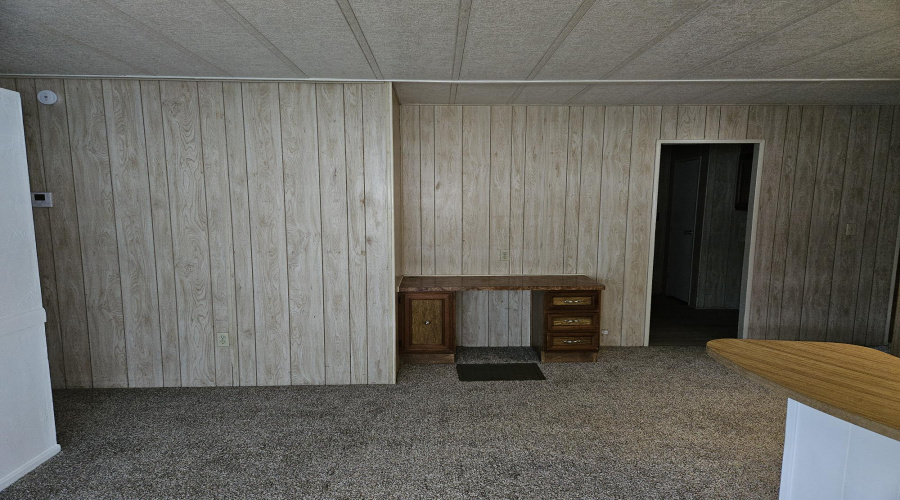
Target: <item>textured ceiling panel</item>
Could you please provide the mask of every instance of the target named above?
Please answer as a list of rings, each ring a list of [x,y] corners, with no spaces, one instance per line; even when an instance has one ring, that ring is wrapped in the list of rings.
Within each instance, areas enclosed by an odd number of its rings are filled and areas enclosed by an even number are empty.
[[[470,84],[468,85],[458,85],[455,104],[466,104],[470,105],[481,104],[506,104],[519,85],[509,84]]]
[[[865,40],[867,36],[900,23],[900,4],[895,0],[845,0],[806,18],[736,52],[703,67],[692,70],[690,76],[698,78],[738,78],[771,77],[775,74],[787,78],[809,77],[814,78],[834,77],[833,71],[852,63],[855,57],[866,54],[869,48],[867,43],[854,44],[855,50],[840,54],[850,59],[818,59],[817,65],[807,65],[803,76],[783,69],[812,56],[858,41]]]
[[[451,79],[452,73],[457,17],[457,2],[442,0],[351,0],[351,4],[385,79]]]
[[[825,73],[831,78],[900,78],[900,27],[893,27],[839,46],[817,55],[778,69],[767,75],[778,78],[816,78]]]
[[[235,76],[252,77],[294,77],[301,76],[297,69],[287,65],[274,55],[264,43],[260,41],[229,13],[227,3],[224,8],[219,4],[225,0],[195,0],[188,3],[168,0],[109,0],[110,4],[159,31],[197,55]],[[194,75],[198,72],[196,68],[185,68],[183,74]],[[96,26],[105,26],[106,20],[99,19]]]
[[[438,83],[397,83],[394,86],[398,99],[401,104],[448,104],[450,95],[450,85]]]
[[[537,79],[596,79],[606,74],[618,64],[622,62],[659,34],[673,26],[680,16],[690,12],[706,0],[676,0],[668,2],[636,2],[632,0],[598,0],[586,14],[539,73]]]
[[[337,3],[314,0],[293,1],[273,0],[227,0],[236,10],[289,59],[307,75],[314,78],[374,78],[373,73],[352,31],[348,25]]]
[[[483,0],[473,2],[468,28],[460,79],[525,79],[581,4],[581,0],[557,0],[550,2],[543,0]]]
[[[513,103],[516,104],[566,104],[570,99],[581,91],[587,87],[583,84],[531,84],[525,85],[523,89]]]
[[[708,7],[620,69],[608,77],[619,79],[665,79],[695,76],[690,68],[700,67],[730,53],[794,20],[802,18],[815,12],[827,4],[824,0],[742,0],[723,2],[712,1]],[[750,73],[744,73],[748,77],[755,76]],[[822,43],[826,43],[823,36]]]
[[[6,16],[0,16],[4,20],[0,22],[0,72],[10,74],[97,74],[108,75],[137,74],[143,69],[109,53],[96,50],[58,32],[24,22],[6,22]]]
[[[27,23],[58,34],[80,43],[82,47],[96,47],[97,51],[110,53],[125,62],[115,74],[143,74],[176,75],[192,69],[208,76],[226,76],[225,72],[185,49],[158,32],[103,2],[65,0],[51,3],[31,0],[6,0],[0,6],[0,18],[7,20],[15,19],[15,24]],[[71,62],[76,71],[79,66],[89,67],[80,60],[85,58],[76,56],[76,60]],[[94,25],[102,20],[104,29],[88,30],[84,27]],[[41,64],[41,58],[31,58],[32,62],[37,65]],[[39,73],[35,67],[25,73]],[[83,69],[81,73],[92,72]]]

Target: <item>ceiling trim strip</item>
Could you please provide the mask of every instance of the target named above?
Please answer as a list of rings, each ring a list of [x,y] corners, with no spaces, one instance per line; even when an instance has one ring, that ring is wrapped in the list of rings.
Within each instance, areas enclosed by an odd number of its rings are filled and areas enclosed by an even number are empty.
[[[346,22],[350,28],[357,42],[373,73],[378,80],[383,80],[384,78],[373,52],[351,6],[347,0],[336,0]]]
[[[136,74],[130,75],[50,74],[6,74],[0,73],[0,77],[7,78],[117,79],[174,80],[205,81],[280,82],[343,83],[388,83],[452,84],[465,85],[477,84],[496,85],[529,85],[566,84],[603,85],[641,84],[682,84],[715,83],[731,84],[736,83],[900,83],[900,78],[769,78],[747,79],[656,79],[584,80],[468,80],[434,79],[364,79],[342,78],[314,78],[310,77],[294,78],[245,77],[233,76],[185,76]]]

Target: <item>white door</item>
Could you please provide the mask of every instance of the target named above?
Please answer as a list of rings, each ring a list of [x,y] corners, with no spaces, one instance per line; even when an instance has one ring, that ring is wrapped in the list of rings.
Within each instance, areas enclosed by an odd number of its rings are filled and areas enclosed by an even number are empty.
[[[699,158],[673,162],[671,175],[672,183],[671,204],[666,272],[666,294],[686,302],[690,301],[692,280],[693,254],[694,250],[701,160]]]

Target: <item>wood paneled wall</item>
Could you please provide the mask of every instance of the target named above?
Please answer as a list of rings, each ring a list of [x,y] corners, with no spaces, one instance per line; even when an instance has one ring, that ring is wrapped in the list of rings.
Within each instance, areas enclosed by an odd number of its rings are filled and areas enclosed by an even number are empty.
[[[52,379],[55,387],[119,387],[393,383],[395,376],[395,341],[392,170],[390,163],[391,92],[389,84],[323,84],[57,79],[0,81],[0,86],[17,90],[22,96],[32,190],[53,192],[55,207],[34,210]],[[56,91],[60,102],[50,106],[38,105],[35,92],[44,89]],[[217,345],[220,335],[228,339],[228,347]]]
[[[747,310],[750,337],[839,341],[870,345],[884,344],[890,312],[900,213],[900,109],[888,106],[618,106],[614,107],[404,106],[401,111],[402,159],[402,271],[407,274],[583,273],[601,280],[608,286],[603,298],[602,327],[611,332],[601,340],[608,345],[639,345],[643,343],[657,139],[760,139],[765,141],[760,177],[751,297]],[[515,292],[465,293],[460,303],[460,345],[519,345],[527,342],[528,301]],[[500,259],[500,250],[509,250],[509,262]],[[846,224],[856,225],[854,234],[846,236]]]

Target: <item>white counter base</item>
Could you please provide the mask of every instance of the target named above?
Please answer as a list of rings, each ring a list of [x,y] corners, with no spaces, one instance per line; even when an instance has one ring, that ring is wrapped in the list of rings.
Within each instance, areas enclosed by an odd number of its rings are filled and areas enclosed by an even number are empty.
[[[789,399],[787,411],[784,454],[779,498],[783,500],[828,500],[833,499],[900,500],[900,442],[850,423]]]

